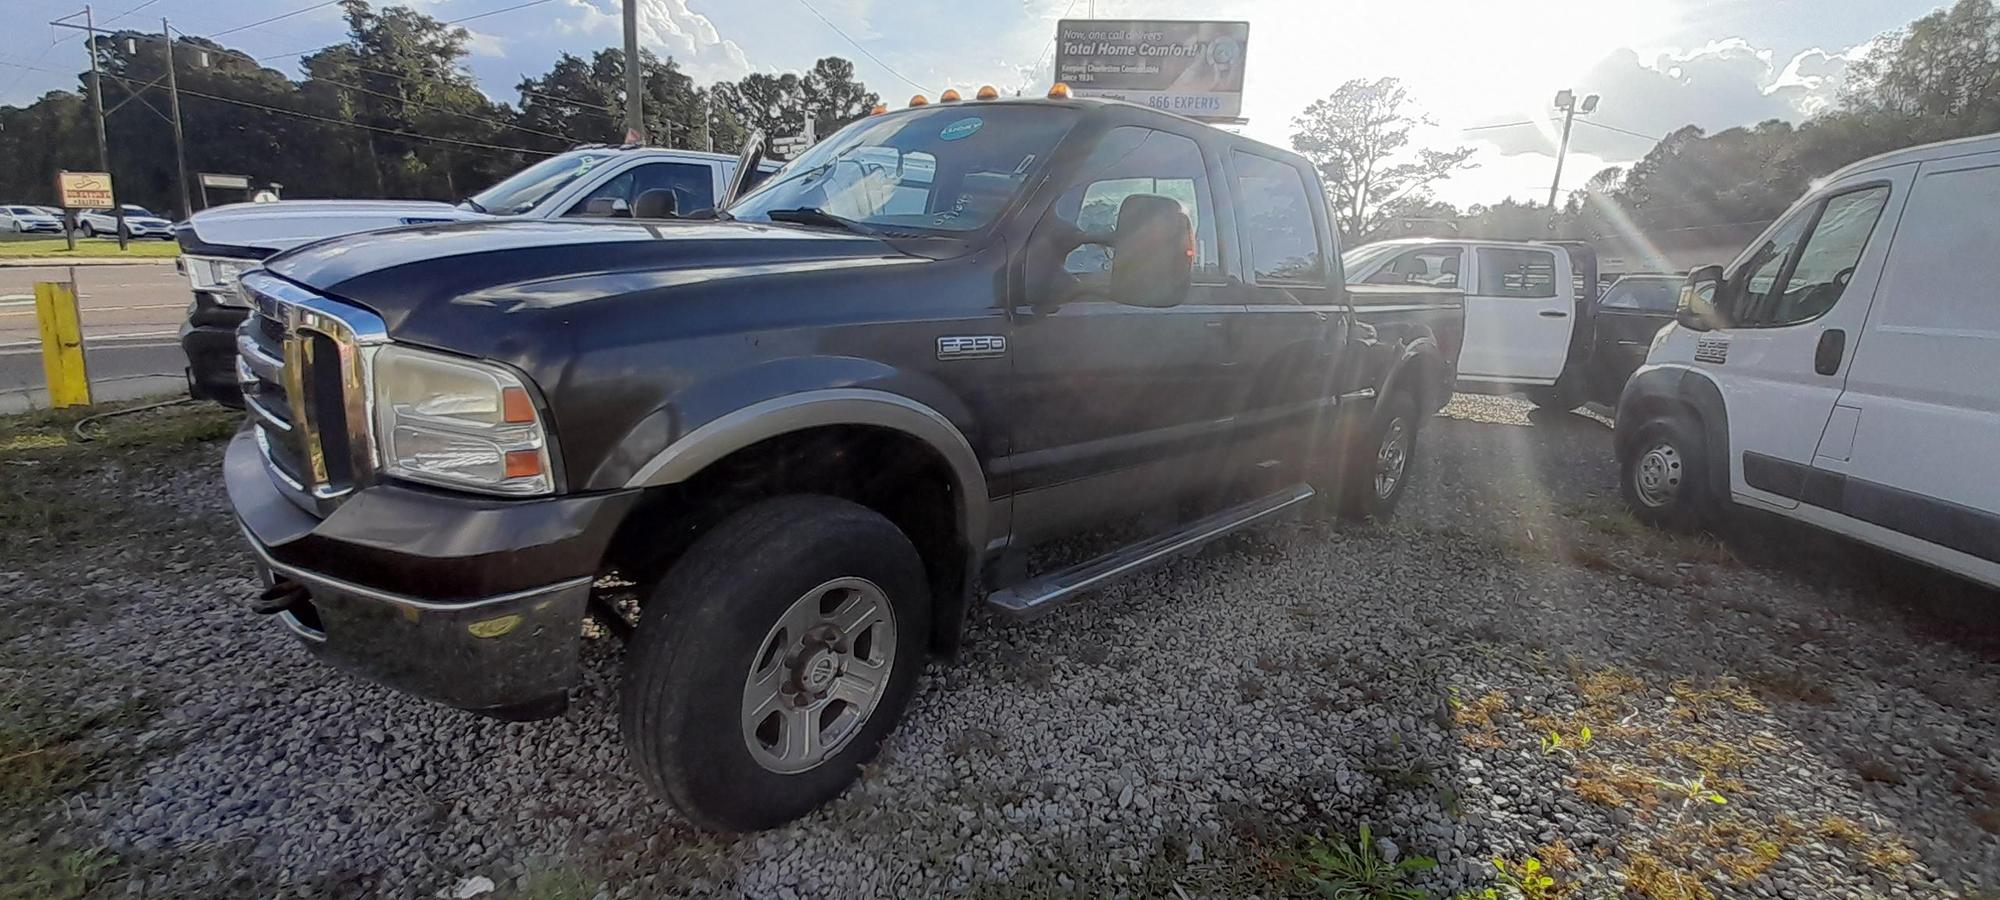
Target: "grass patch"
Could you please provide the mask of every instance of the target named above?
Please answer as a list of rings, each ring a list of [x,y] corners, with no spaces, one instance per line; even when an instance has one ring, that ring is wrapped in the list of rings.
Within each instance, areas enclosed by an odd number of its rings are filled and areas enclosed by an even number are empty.
[[[0,241],[0,259],[49,259],[53,261],[72,259],[171,259],[180,254],[177,242],[165,240],[129,240],[127,250],[120,251],[115,239],[78,238],[75,251],[68,250],[66,239],[56,238],[25,238]]]
[[[1697,874],[1672,865],[1648,852],[1632,853],[1627,869],[1627,885],[1630,891],[1650,900],[1713,900],[1714,896]]]
[[[150,720],[154,712],[149,703],[137,699],[80,710],[68,699],[48,699],[16,692],[0,699],[0,837],[0,900],[84,897],[108,880],[122,861],[99,848],[73,846],[48,831],[47,812],[54,801],[118,777],[135,765],[143,753],[134,747],[128,734]],[[7,665],[56,665],[53,661],[9,658]]]

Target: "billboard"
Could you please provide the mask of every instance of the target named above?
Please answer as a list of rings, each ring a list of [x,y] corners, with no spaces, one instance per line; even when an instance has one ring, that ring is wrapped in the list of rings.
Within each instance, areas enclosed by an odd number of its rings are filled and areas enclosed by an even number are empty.
[[[108,173],[59,171],[57,175],[57,190],[59,197],[59,205],[66,209],[109,209],[114,206],[111,177]]]
[[[1240,117],[1248,23],[1237,21],[1065,20],[1058,21],[1054,80],[1068,85],[1075,96],[1120,99],[1198,119],[1233,120]]]

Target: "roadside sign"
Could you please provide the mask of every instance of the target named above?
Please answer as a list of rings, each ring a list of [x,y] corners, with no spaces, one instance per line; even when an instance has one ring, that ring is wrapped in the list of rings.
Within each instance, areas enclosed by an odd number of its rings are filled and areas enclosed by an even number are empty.
[[[59,171],[57,175],[57,190],[60,206],[66,209],[112,209],[115,205],[113,197],[111,174],[102,172],[81,172]]]
[[[1248,23],[1237,21],[1073,20],[1058,21],[1054,81],[1067,84],[1074,96],[1119,99],[1201,120],[1236,121],[1240,117]]]
[[[198,175],[201,187],[208,188],[247,190],[252,185],[248,176],[230,174],[212,173],[202,173]]]

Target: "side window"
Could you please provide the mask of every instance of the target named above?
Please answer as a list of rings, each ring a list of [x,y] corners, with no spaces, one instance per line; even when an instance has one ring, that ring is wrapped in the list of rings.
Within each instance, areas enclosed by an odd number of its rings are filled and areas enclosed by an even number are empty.
[[[1460,250],[1455,249],[1421,248],[1401,254],[1366,279],[1369,284],[1407,285],[1414,284],[1445,288],[1458,288],[1461,268]]]
[[[1797,210],[1730,275],[1725,313],[1733,327],[1774,327],[1798,324],[1814,319],[1831,309],[1841,296],[1890,194],[1888,186],[1876,186],[1848,192]]]
[[[1533,249],[1482,247],[1477,250],[1479,263],[1478,294],[1484,296],[1536,299],[1557,297],[1555,260],[1553,252]]]
[[[628,211],[639,197],[650,190],[665,189],[674,191],[677,209],[682,213],[711,208],[714,204],[713,176],[710,167],[685,163],[661,162],[641,165],[625,171],[595,188],[566,211],[565,216],[585,216],[591,200],[607,197],[622,201]]]
[[[1301,176],[1295,167],[1237,150],[1233,152],[1239,207],[1239,229],[1250,254],[1252,270],[1258,283],[1297,283],[1320,284],[1324,282],[1324,266],[1320,256],[1321,243],[1311,215],[1311,199]]]
[[[1198,145],[1191,138],[1135,126],[1118,126],[1105,134],[1082,166],[1076,181],[1058,198],[1050,214],[1088,233],[1108,238],[1115,230],[1117,213],[1124,199],[1135,194],[1153,194],[1177,199],[1194,227],[1196,249],[1193,271],[1195,280],[1214,279],[1220,272],[1207,173]],[[1106,246],[1090,243],[1076,248],[1064,260],[1065,271],[1088,279],[1109,272],[1112,249]]]
[[[2000,279],[2000,230],[1989,226],[1994,209],[2000,209],[2000,165],[1925,173],[1918,178],[1899,223],[1875,302],[1885,327],[1947,329],[1960,334],[1977,334],[1989,340],[2000,335],[2000,300],[1993,288]]]

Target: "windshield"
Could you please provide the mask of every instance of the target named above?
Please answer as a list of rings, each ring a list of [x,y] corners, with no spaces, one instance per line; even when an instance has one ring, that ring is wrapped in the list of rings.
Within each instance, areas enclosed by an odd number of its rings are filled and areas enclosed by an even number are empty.
[[[733,218],[771,222],[773,213],[812,208],[866,226],[964,233],[985,228],[1005,209],[1076,121],[1075,111],[1045,106],[940,107],[926,111],[862,119],[815,146],[730,207]]]
[[[611,153],[592,151],[573,151],[548,158],[528,167],[468,199],[477,210],[497,215],[517,215],[527,212],[558,191],[586,174],[609,157]]]
[[[1606,291],[1600,303],[1603,308],[1628,309],[1661,312],[1674,312],[1678,302],[1680,279],[1658,278],[1625,278],[1616,283]]]
[[[1409,245],[1381,243],[1360,246],[1350,250],[1342,255],[1342,265],[1345,279],[1351,283],[1355,281],[1358,273],[1368,268],[1386,256]]]
[[[129,216],[136,216],[157,217],[155,214],[142,207],[134,205],[127,204],[123,206],[123,212]]]

